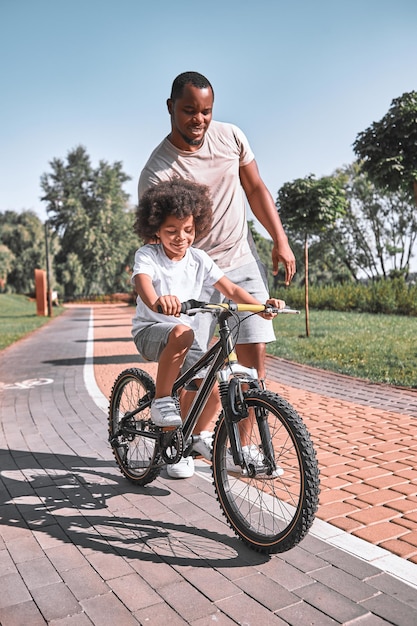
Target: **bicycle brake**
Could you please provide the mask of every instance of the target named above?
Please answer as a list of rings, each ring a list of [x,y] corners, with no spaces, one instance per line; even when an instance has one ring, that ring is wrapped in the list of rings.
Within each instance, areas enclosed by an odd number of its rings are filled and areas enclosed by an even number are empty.
[[[247,417],[249,413],[248,408],[244,399],[244,395],[242,390],[241,381],[236,378],[231,378],[228,388],[228,404],[233,422],[237,422]]]

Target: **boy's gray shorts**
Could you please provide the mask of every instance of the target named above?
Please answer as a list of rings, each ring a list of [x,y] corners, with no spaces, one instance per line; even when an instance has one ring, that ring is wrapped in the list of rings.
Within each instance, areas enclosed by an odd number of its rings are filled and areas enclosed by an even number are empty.
[[[165,323],[157,323],[151,324],[146,328],[142,330],[133,338],[138,351],[142,357],[148,361],[154,362],[158,362],[161,354],[167,344],[170,333],[177,324],[169,322]],[[184,371],[193,365],[207,350],[197,343],[195,339],[186,357],[181,371]],[[203,378],[204,371],[201,375]]]

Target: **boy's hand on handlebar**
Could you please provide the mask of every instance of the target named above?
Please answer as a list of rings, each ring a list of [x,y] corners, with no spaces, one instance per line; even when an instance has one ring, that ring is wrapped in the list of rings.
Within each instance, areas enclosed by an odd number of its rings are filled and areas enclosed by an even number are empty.
[[[152,307],[155,312],[162,313],[166,315],[172,315],[178,317],[181,312],[181,302],[176,296],[172,295],[165,295],[158,298]]]
[[[269,298],[266,302],[266,305],[268,305],[274,308],[280,309],[284,309],[286,305],[285,301],[283,300],[273,298]],[[260,314],[263,318],[268,319],[272,319],[278,314],[274,312],[265,312]]]

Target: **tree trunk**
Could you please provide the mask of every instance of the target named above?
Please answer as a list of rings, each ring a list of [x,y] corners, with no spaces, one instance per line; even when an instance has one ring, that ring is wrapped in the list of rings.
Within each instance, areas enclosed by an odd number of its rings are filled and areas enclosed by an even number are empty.
[[[309,314],[309,299],[308,288],[309,276],[308,253],[308,237],[306,233],[305,238],[305,246],[304,250],[305,254],[305,313],[306,333],[306,337],[310,337]]]

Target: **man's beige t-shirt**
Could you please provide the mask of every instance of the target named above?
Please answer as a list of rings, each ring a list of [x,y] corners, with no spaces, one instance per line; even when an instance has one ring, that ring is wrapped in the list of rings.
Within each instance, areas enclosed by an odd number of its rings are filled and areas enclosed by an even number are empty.
[[[203,145],[195,152],[178,150],[166,137],[152,153],[140,176],[138,189],[140,198],[146,189],[162,181],[170,180],[176,176],[207,185],[210,190],[213,203],[213,218],[212,229],[208,235],[194,244],[208,253],[221,269],[226,272],[242,266],[255,260],[248,241],[245,195],[239,179],[239,168],[252,162],[255,159],[247,138],[239,128],[231,124],[212,121],[205,136]]]

